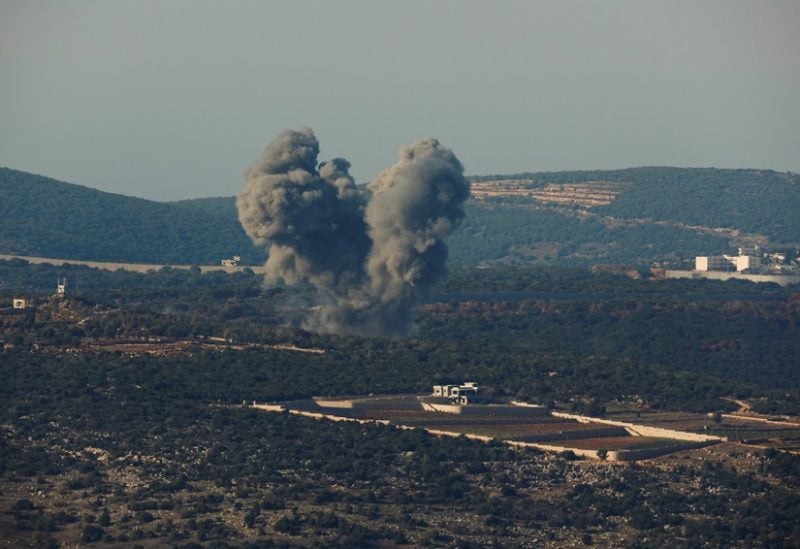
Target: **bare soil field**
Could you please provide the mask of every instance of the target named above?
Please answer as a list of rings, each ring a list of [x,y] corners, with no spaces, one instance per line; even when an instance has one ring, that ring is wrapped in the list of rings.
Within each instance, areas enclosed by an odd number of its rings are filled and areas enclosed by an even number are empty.
[[[733,439],[751,436],[759,433],[763,436],[786,438],[797,438],[800,434],[800,423],[797,419],[775,418],[754,414],[723,414],[718,418],[714,418],[713,414],[706,414],[675,412],[648,412],[637,415],[632,412],[609,415],[615,420],[624,421],[648,426],[726,436]]]
[[[460,423],[472,425],[488,425],[500,423],[505,424],[529,424],[564,423],[564,419],[545,416],[541,417],[521,418],[517,416],[498,414],[488,415],[468,419],[461,415],[443,412],[432,412],[421,410],[369,410],[364,413],[364,418],[375,419],[384,419],[399,422],[415,422],[442,421],[450,423]]]
[[[459,433],[480,435],[503,439],[511,439],[541,435],[557,434],[564,432],[573,432],[592,431],[598,429],[608,429],[608,425],[564,421],[557,423],[534,423],[515,425],[484,425],[468,423],[446,425],[446,430]],[[560,440],[557,445],[562,445]]]

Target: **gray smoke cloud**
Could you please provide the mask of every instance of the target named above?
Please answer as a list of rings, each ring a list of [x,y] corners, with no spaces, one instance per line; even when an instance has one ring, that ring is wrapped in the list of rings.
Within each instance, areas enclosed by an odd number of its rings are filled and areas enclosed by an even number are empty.
[[[348,172],[350,163],[339,158],[316,165],[320,145],[310,128],[283,131],[266,149],[262,156],[246,173],[244,188],[237,198],[239,219],[246,232],[256,244],[267,248],[266,278],[270,282],[283,281],[289,285],[309,283],[316,289],[319,303],[305,327],[318,332],[363,335],[406,335],[411,332],[413,307],[429,295],[432,285],[446,274],[447,248],[443,239],[454,230],[464,215],[463,204],[469,196],[469,184],[463,175],[463,167],[454,154],[434,139],[424,139],[401,149],[398,162],[380,173],[366,190],[359,189]]]

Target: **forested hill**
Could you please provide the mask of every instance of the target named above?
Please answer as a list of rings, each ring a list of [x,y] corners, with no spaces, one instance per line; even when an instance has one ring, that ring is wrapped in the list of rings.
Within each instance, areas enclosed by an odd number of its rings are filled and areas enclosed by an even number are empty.
[[[594,212],[620,218],[647,218],[657,221],[677,221],[692,225],[737,229],[744,232],[761,234],[776,242],[800,242],[800,175],[769,170],[739,169],[643,167],[619,170],[597,171],[571,171],[516,174],[511,176],[487,176],[474,178],[478,181],[496,179],[531,180],[530,188],[542,187],[551,184],[618,182],[627,184],[611,204],[594,208]]]
[[[620,170],[547,172],[473,177],[473,206],[462,228],[451,240],[453,259],[461,263],[473,263],[476,259],[520,263],[580,264],[612,263],[688,265],[695,255],[712,255],[735,252],[737,246],[759,245],[767,249],[788,251],[795,256],[800,239],[800,175],[769,170],[696,168],[645,167]]]
[[[0,253],[105,261],[201,264],[218,263],[223,258],[238,254],[248,261],[261,262],[263,257],[252,245],[234,216],[222,215],[215,211],[183,207],[179,204],[162,203],[110,193],[6,168],[0,168]]]
[[[538,264],[585,265],[608,263],[650,265],[656,262],[678,265],[698,255],[729,253],[739,245],[759,244],[775,250],[800,247],[800,175],[763,170],[734,170],[655,167],[605,171],[549,172],[473,177],[473,198],[467,205],[467,215],[461,226],[448,240],[451,265],[466,265],[496,262]],[[245,264],[261,264],[264,255],[252,245],[238,222],[233,196],[162,203],[108,193],[0,167],[0,253],[93,260],[159,263],[213,264],[226,257],[240,254]]]

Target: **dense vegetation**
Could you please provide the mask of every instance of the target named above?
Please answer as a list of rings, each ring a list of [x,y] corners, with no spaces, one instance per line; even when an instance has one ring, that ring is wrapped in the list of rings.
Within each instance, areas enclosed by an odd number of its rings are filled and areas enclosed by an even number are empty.
[[[775,242],[800,242],[800,218],[795,213],[800,201],[800,176],[766,170],[745,170],[641,168],[608,173],[606,177],[613,178],[619,173],[623,180],[636,183],[616,201],[598,211],[617,217],[634,218],[652,218],[658,220],[676,220],[692,225],[733,228],[746,232],[766,235]]]
[[[0,445],[0,529],[5,540],[49,546],[78,543],[245,544],[268,547],[275,544],[368,547],[389,544],[474,547],[497,543],[513,545],[533,540],[562,546],[578,543],[663,545],[679,534],[689,544],[794,546],[800,538],[794,511],[800,503],[800,458],[775,452],[757,457],[749,472],[715,463],[681,465],[671,469],[646,466],[608,467],[459,439],[437,439],[418,431],[403,431],[388,427],[323,422],[227,406],[226,399],[241,395],[245,379],[262,394],[288,393],[287,376],[303,380],[327,376],[335,387],[347,386],[317,362],[295,363],[291,352],[244,353],[201,353],[192,360],[129,358],[107,354],[84,356],[6,352],[0,361],[3,436]]]
[[[0,447],[0,469],[4,492],[0,524],[6,540],[41,545],[70,542],[189,544],[211,542],[269,547],[275,544],[368,547],[392,544],[475,547],[492,543],[515,544],[536,539],[562,546],[578,542],[614,545],[642,543],[660,545],[671,541],[677,532],[691,544],[792,546],[800,535],[794,512],[800,500],[797,491],[799,459],[775,452],[758,458],[759,475],[711,462],[665,470],[654,467],[607,467],[458,439],[437,439],[418,431],[403,431],[388,427],[323,422],[224,406],[210,406],[205,398],[180,390],[181,376],[142,386],[153,374],[138,363],[105,356],[88,361],[74,357],[21,357],[0,363],[0,372],[7,381],[0,389],[5,405],[0,413],[6,431]],[[216,380],[203,378],[210,370],[201,365],[193,376],[210,389]]]
[[[475,264],[500,260],[521,264],[589,265],[597,263],[617,263],[639,265],[649,265],[655,262],[671,262],[680,264],[682,260],[699,255],[731,252],[727,238],[679,228],[649,224],[631,226],[625,225],[609,226],[594,218],[583,218],[550,209],[512,201],[508,202],[469,203],[466,208],[467,214],[461,226],[448,240],[451,264],[455,266]]]
[[[189,546],[470,546],[526,544],[663,546],[680,536],[688,546],[796,546],[800,539],[795,510],[800,502],[800,458],[782,452],[747,450],[739,462],[680,460],[669,466],[610,466],[458,439],[443,439],[385,426],[322,422],[256,410],[239,404],[321,395],[424,392],[434,383],[475,379],[492,392],[601,416],[607,407],[633,405],[634,409],[720,411],[736,407],[722,397],[746,398],[758,409],[800,413],[797,367],[800,303],[794,289],[734,282],[637,280],[575,268],[455,269],[438,290],[438,299],[419,310],[417,334],[409,339],[320,336],[292,328],[307,296],[280,288],[266,290],[251,270],[233,275],[167,268],[146,275],[69,266],[32,265],[18,260],[0,262],[0,403],[0,537],[16,545],[127,544]],[[71,280],[66,300],[48,297],[58,276]],[[13,295],[33,297],[35,308],[16,312],[7,306]],[[542,293],[501,300],[492,292]],[[150,345],[152,352],[131,352],[126,344]],[[270,347],[291,344],[314,353]]]
[[[324,356],[291,355],[284,359],[296,366],[269,374],[284,381],[264,387],[245,374],[252,368],[234,366],[256,360],[259,353],[205,356],[225,378],[225,394],[204,395],[209,398],[238,398],[279,399],[321,394],[422,391],[434,381],[479,379],[501,393],[542,402],[557,401],[579,405],[643,398],[651,407],[711,411],[731,408],[721,396],[765,397],[756,406],[763,410],[800,411],[796,356],[800,337],[800,300],[792,288],[737,282],[639,280],[578,269],[540,268],[460,269],[441,285],[433,301],[418,312],[418,333],[410,340],[368,339],[315,335],[286,327],[300,324],[309,295],[281,288],[263,289],[261,278],[249,271],[233,274],[165,269],[145,275],[69,266],[30,265],[19,261],[0,261],[0,294],[9,299],[17,289],[44,300],[58,275],[70,279],[72,300],[27,311],[26,315],[0,315],[7,341],[23,348],[34,344],[77,345],[84,338],[184,338],[217,337],[258,344],[291,343],[328,350]],[[193,386],[189,375],[181,386]],[[180,372],[179,364],[169,369]]]
[[[449,239],[451,266],[470,265],[501,260],[505,262],[568,265],[589,265],[597,263],[623,263],[648,266],[656,261],[678,264],[697,255],[727,253],[735,249],[727,236],[691,229],[686,226],[723,227],[767,236],[774,245],[790,247],[800,242],[800,218],[795,214],[800,203],[798,176],[769,171],[665,168],[638,168],[629,170],[537,173],[495,177],[533,179],[532,185],[600,180],[629,183],[612,204],[585,209],[539,204],[531,200],[503,199],[469,202],[464,223]],[[262,264],[265,254],[253,246],[238,223],[233,196],[162,203],[116,195],[4,168],[0,170],[0,253],[92,260],[193,264],[215,264],[222,258],[238,255],[248,264]]]

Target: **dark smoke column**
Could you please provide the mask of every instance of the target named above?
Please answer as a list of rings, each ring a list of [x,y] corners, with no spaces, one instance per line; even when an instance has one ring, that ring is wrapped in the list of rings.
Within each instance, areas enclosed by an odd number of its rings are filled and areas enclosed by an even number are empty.
[[[326,300],[336,300],[351,287],[363,282],[363,263],[369,251],[370,244],[363,218],[365,203],[348,172],[349,163],[342,159],[336,159],[321,165],[317,172],[318,141],[309,127],[295,131],[288,130],[279,135],[265,150],[261,158],[250,167],[245,176],[245,187],[236,199],[239,219],[248,236],[258,245],[267,247],[269,256],[266,266],[267,278],[273,282],[282,280],[289,284],[308,282],[318,289]]]
[[[348,173],[349,163],[340,158],[316,167],[319,145],[311,129],[305,128],[298,131],[286,131],[268,146],[263,155],[247,172],[245,188],[236,199],[240,221],[254,243],[268,247],[267,278],[271,281],[282,280],[289,284],[308,282],[318,290],[319,306],[305,326],[313,331],[362,335],[406,335],[411,332],[413,307],[428,295],[433,284],[446,274],[447,249],[443,239],[452,232],[464,215],[462,207],[469,194],[469,185],[463,176],[463,167],[453,153],[433,139],[422,140],[401,150],[399,162],[381,173],[369,187],[369,193],[360,193]]]
[[[381,173],[369,186],[372,196],[367,206],[366,217],[373,245],[368,260],[369,292],[372,298],[371,311],[379,313],[368,322],[380,328],[380,333],[407,335],[412,328],[412,309],[421,300],[428,296],[433,285],[446,274],[447,247],[444,240],[457,226],[464,215],[463,204],[469,196],[469,184],[463,176],[463,167],[454,154],[434,139],[424,139],[401,149],[398,162]]]

